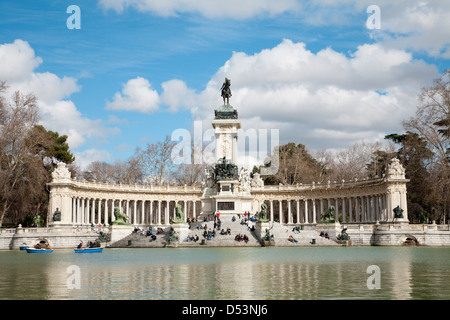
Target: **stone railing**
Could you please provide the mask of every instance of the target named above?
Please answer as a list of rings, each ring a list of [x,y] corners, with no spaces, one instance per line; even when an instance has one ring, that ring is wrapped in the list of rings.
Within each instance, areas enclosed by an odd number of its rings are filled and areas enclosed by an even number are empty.
[[[14,233],[18,234],[22,233],[27,234],[35,234],[58,233],[98,233],[102,230],[105,234],[109,232],[109,226],[102,227],[94,226],[96,227],[86,226],[82,226],[56,227],[28,227],[24,228],[19,225],[19,227],[12,229],[7,229],[9,233]]]
[[[280,184],[278,185],[266,185],[259,187],[252,187],[252,191],[301,191],[319,189],[330,189],[351,188],[363,186],[368,186],[382,183],[387,180],[384,178],[376,178],[372,179],[365,179],[361,180],[355,179],[351,181],[347,181],[343,180],[340,182],[332,181],[334,182],[329,181],[325,183],[315,182],[308,184],[285,185]]]
[[[116,184],[96,182],[81,181],[75,179],[71,179],[69,185],[70,183],[73,187],[92,190],[103,190],[117,192],[139,192],[172,193],[201,193],[201,186],[190,186],[186,185],[182,186],[176,186],[166,185],[162,186],[148,185],[140,185],[136,184],[132,185],[124,184]]]
[[[0,236],[3,235],[10,235],[16,233],[16,228],[0,228]]]

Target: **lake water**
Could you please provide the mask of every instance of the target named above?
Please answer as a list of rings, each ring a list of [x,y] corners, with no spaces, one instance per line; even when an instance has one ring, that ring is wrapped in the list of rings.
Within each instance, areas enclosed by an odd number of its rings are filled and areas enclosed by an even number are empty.
[[[355,299],[450,299],[450,248],[412,247],[285,247],[245,248],[194,248],[104,249],[102,253],[77,254],[72,250],[56,250],[50,254],[31,254],[24,251],[0,251],[0,299],[31,300],[45,299],[94,300],[104,299],[207,300],[278,300]]]

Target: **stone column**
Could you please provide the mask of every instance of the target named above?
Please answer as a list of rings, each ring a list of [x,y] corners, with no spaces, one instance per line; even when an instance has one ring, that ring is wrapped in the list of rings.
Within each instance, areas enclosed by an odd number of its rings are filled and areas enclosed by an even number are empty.
[[[115,199],[113,199],[111,205],[111,221],[114,222],[115,220],[114,212],[115,204]]]
[[[360,212],[359,201],[359,197],[356,197],[355,200],[355,222],[359,223],[360,221]]]
[[[300,224],[300,210],[299,201],[297,198],[296,203],[296,220],[297,224]]]
[[[274,220],[273,204],[273,200],[270,200],[270,221],[273,222]]]
[[[133,200],[133,224],[137,224],[137,201],[135,200]]]
[[[170,205],[170,201],[166,201],[165,214],[165,220],[164,224],[167,225],[168,225],[170,221],[169,210]]]
[[[315,224],[316,224],[317,220],[316,219],[316,200],[314,199],[312,199],[312,209],[313,219],[312,223]]]
[[[184,222],[187,222],[187,214],[188,216],[187,209],[187,202],[188,201],[184,200]]]
[[[98,199],[98,208],[97,213],[98,223],[101,224],[102,222],[102,207],[103,207],[102,203],[102,199]]]
[[[292,224],[293,223],[291,207],[291,200],[288,200],[288,224]]]
[[[324,212],[324,210],[323,201],[325,200],[321,199],[320,200],[320,214],[321,216]]]
[[[338,207],[339,208],[338,198],[336,198],[335,200],[334,198],[335,206],[335,210],[334,217],[336,221],[338,221],[339,211]]]
[[[196,219],[196,200],[194,200],[193,203],[193,218]]]
[[[104,216],[104,224],[105,226],[108,225],[108,201],[109,200],[105,199],[105,203]]]
[[[88,224],[91,224],[90,209],[90,199],[88,198],[85,200],[87,201],[86,204],[86,214],[87,218],[86,221]]]
[[[128,200],[127,198],[126,203],[126,215],[127,215],[130,222],[132,221],[131,211],[130,204],[131,200]]]
[[[96,200],[94,199],[92,199],[91,216],[91,223],[95,225],[96,225],[95,209],[96,205]]]
[[[352,199],[351,196],[348,200],[349,208],[349,222],[353,222],[352,217]]]
[[[158,219],[157,223],[160,225],[162,224],[161,217],[162,219],[161,214],[162,216],[161,209],[161,200],[158,200]]]
[[[345,202],[345,198],[341,198],[342,206],[342,222],[345,223],[346,223],[346,213]]]
[[[142,225],[145,224],[145,200],[141,200],[141,223]]]
[[[279,202],[279,219],[281,224],[285,223],[283,221],[282,203],[283,200],[278,200]]]
[[[70,221],[72,224],[75,223],[76,219],[75,221],[76,213],[76,202],[74,198],[70,199],[72,200],[72,208],[71,217],[71,221]]]
[[[81,224],[82,220],[81,222],[81,199],[79,198],[77,198],[77,224]]]
[[[365,222],[365,197],[361,196],[361,215],[360,222],[363,223]]]
[[[306,198],[304,201],[304,214],[305,220],[304,218],[305,224],[309,224],[308,205],[308,201]]]

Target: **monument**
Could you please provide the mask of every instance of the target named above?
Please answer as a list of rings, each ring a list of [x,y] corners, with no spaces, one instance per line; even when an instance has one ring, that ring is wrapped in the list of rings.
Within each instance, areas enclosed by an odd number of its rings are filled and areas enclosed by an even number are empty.
[[[215,133],[215,165],[207,168],[206,177],[206,181],[203,187],[202,208],[203,213],[210,214],[217,212],[226,215],[230,215],[252,211],[252,204],[253,198],[250,193],[251,185],[249,171],[245,168],[239,169],[237,164],[238,160],[238,131],[241,127],[237,110],[229,104],[231,93],[231,79],[225,78],[221,91],[224,104],[215,110],[215,117],[212,123]]]

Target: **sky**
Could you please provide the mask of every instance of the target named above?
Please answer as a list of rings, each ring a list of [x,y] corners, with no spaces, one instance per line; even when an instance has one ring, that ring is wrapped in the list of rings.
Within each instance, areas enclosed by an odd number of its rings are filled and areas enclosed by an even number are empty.
[[[382,0],[305,1],[297,0],[197,0],[84,0],[56,1],[1,0],[0,5],[0,80],[6,81],[10,92],[34,93],[38,98],[42,124],[46,129],[68,135],[69,148],[75,155],[77,164],[82,170],[93,161],[113,162],[126,160],[135,153],[136,147],[145,148],[148,143],[156,143],[180,129],[192,132],[194,127],[201,128],[200,138],[206,142],[215,110],[223,104],[220,89],[225,77],[231,79],[231,105],[238,110],[243,129],[263,135],[278,129],[278,143],[302,143],[310,150],[340,150],[362,141],[369,143],[383,140],[386,134],[403,132],[401,122],[414,116],[420,92],[450,66],[450,1]]]

